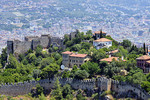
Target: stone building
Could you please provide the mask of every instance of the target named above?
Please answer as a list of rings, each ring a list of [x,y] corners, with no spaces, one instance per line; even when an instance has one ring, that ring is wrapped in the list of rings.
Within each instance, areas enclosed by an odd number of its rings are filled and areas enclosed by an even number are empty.
[[[69,61],[70,57],[69,56],[73,53],[69,51],[65,51],[67,52],[62,52],[62,56],[63,58],[62,63],[65,67],[69,67],[70,65],[70,59]]]
[[[95,49],[100,49],[105,47],[108,48],[111,46],[112,46],[112,40],[110,40],[106,38],[101,38],[97,40],[94,40],[93,42],[93,46],[97,48]]]
[[[150,71],[150,56],[148,55],[144,55],[136,59],[137,61],[137,67],[141,68],[142,69],[144,73],[149,73]]]
[[[7,42],[7,49],[8,47],[7,52],[8,54],[12,53],[13,54],[16,56],[19,56],[17,55],[22,54],[26,52],[30,49],[34,50],[34,48],[35,50],[37,46],[40,45],[45,49],[48,49],[51,45],[56,46],[60,48],[64,48],[63,43],[63,39],[56,37],[52,37],[49,35],[41,35],[41,37],[35,36],[31,36],[25,37],[25,41],[13,40],[10,41],[9,39]]]
[[[100,34],[102,33],[103,37],[105,37],[107,33],[106,33],[101,30],[99,31],[97,31],[93,33],[93,38],[94,36],[95,40],[102,38]]]
[[[71,67],[71,68],[75,65],[77,65],[79,67],[80,66],[85,62],[89,60],[88,55],[86,54],[81,54],[75,53],[68,51],[64,52],[62,54],[63,59],[62,64],[66,67]]]

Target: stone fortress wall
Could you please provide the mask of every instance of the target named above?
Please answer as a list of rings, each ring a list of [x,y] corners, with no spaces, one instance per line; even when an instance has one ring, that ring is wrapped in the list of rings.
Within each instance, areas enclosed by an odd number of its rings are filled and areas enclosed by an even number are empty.
[[[22,54],[26,52],[30,49],[34,50],[38,45],[40,45],[44,48],[49,48],[51,45],[56,46],[61,48],[65,48],[63,46],[63,39],[55,37],[51,37],[50,35],[41,35],[41,37],[35,36],[31,36],[25,37],[25,41],[15,40],[10,40],[12,41],[8,40],[7,43],[7,49],[8,47],[7,52],[9,54],[11,53],[16,55],[16,56],[20,54]]]
[[[96,88],[100,91],[98,92],[107,91],[113,91],[119,94],[118,95],[118,96],[123,94],[123,95],[129,92],[130,91],[134,92],[138,97],[136,98],[140,98],[144,100],[148,100],[149,97],[150,99],[150,95],[148,94],[143,90],[142,90],[140,86],[137,86],[129,84],[124,82],[120,82],[110,79],[108,79],[104,77],[101,77],[97,79],[81,80],[80,80],[69,78],[59,78],[60,83],[62,86],[66,84],[70,84],[71,85],[73,89],[81,89],[91,91],[93,93]],[[14,96],[27,94],[31,92],[32,88],[39,84],[46,89],[54,88],[54,84],[56,80],[56,78],[52,78],[54,79],[45,79],[38,81],[33,81],[21,83],[9,84],[5,84],[0,86],[0,94],[3,95]]]
[[[20,55],[18,54],[23,54],[29,50],[30,49],[34,50],[34,48],[35,50],[37,46],[40,45],[45,49],[45,48],[49,48],[52,45],[56,47],[58,47],[62,49],[65,49],[65,46],[63,44],[64,39],[59,37],[51,36],[48,34],[44,34],[39,37],[37,36],[26,36],[24,40],[25,41],[15,40],[8,40],[7,43],[7,53],[10,54],[10,53],[15,55],[16,56]],[[77,33],[78,33],[77,30],[76,31],[69,34],[66,34],[69,36],[70,40],[71,40],[76,37]]]

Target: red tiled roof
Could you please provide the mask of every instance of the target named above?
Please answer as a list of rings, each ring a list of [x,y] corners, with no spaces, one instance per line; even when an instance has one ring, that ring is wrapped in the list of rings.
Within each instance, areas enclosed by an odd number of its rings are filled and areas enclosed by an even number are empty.
[[[87,54],[78,54],[74,53],[69,56],[74,57],[79,57],[83,58],[87,56]]]
[[[96,42],[104,42],[113,41],[106,38],[101,38],[97,40],[93,40]]]
[[[150,64],[150,60],[147,61],[145,62]]]
[[[96,34],[100,34],[100,31],[96,31],[95,33],[94,31],[94,36]],[[106,32],[101,32],[104,34],[106,34]]]
[[[111,51],[110,53],[117,53],[119,51],[117,50],[113,50],[115,51]]]
[[[72,54],[72,52],[68,51],[64,51],[66,52],[62,52],[62,54]]]
[[[148,55],[144,55],[138,58],[136,59],[146,60],[150,59],[150,56]]]
[[[117,61],[119,57],[108,57],[110,58],[106,58],[99,60],[102,61],[112,62],[114,58],[116,61]]]

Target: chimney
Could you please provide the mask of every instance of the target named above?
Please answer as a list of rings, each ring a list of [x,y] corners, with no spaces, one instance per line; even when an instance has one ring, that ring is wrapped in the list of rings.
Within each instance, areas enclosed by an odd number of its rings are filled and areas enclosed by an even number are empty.
[[[123,62],[124,59],[123,55],[121,59],[122,59]]]
[[[109,59],[111,56],[112,55],[109,55]]]
[[[75,55],[79,54],[77,53],[76,51]]]

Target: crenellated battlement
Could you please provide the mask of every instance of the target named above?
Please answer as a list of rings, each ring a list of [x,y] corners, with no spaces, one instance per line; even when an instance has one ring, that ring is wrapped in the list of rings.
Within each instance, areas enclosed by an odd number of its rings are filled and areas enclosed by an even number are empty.
[[[54,88],[54,85],[57,78],[59,79],[60,83],[62,86],[66,84],[70,84],[71,85],[73,89],[80,89],[93,91],[97,86],[100,91],[113,91],[119,94],[118,95],[118,96],[122,94],[127,93],[130,91],[132,91],[138,95],[138,97],[142,98],[144,100],[148,100],[146,99],[150,98],[150,95],[138,85],[132,84],[130,84],[126,82],[120,82],[116,80],[109,79],[105,77],[101,77],[96,79],[78,80],[80,79],[65,78],[55,77],[56,78],[48,79],[43,79],[39,81],[36,81],[32,80],[28,82],[28,81],[16,83],[6,84],[1,84],[0,89],[0,94],[5,95],[14,96],[27,94],[31,92],[32,88],[39,84],[46,89]]]

